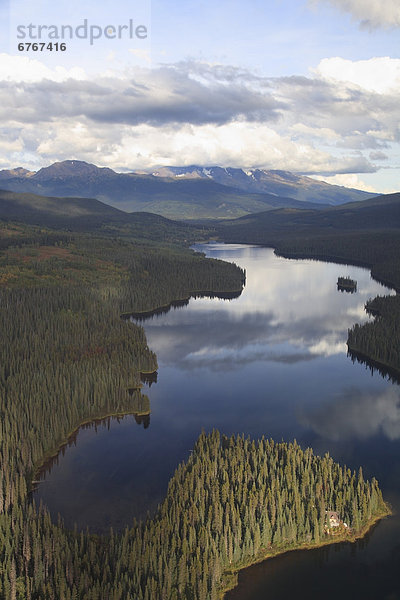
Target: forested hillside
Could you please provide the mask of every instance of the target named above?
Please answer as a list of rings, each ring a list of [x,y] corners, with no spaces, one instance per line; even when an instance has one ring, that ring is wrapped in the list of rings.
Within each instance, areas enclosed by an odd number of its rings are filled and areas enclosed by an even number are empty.
[[[227,439],[216,433],[201,435],[187,464],[180,465],[170,483],[168,493],[155,516],[142,523],[135,523],[123,533],[103,537],[66,530],[61,522],[53,524],[45,507],[34,507],[28,495],[37,470],[79,424],[86,420],[113,414],[150,412],[149,399],[140,393],[140,372],[157,369],[157,358],[148,347],[142,327],[120,318],[122,312],[149,310],[203,291],[240,294],[245,275],[237,266],[209,259],[178,247],[88,235],[60,232],[9,224],[2,227],[3,243],[0,264],[0,326],[2,333],[0,369],[1,424],[0,539],[0,599],[5,600],[155,600],[215,600],[221,589],[234,583],[233,571],[265,555],[302,545],[312,545],[333,539],[326,531],[326,510],[336,510],[351,529],[340,528],[339,537],[353,536],[374,519],[388,513],[376,481],[368,482],[327,458],[316,458],[310,449],[302,451],[299,446],[263,440],[256,443],[242,437]]]
[[[15,221],[28,224],[35,229],[37,234],[44,227],[54,228],[65,231],[76,232],[99,232],[103,235],[109,235],[154,241],[158,243],[168,241],[176,243],[203,239],[203,227],[195,227],[179,222],[172,221],[157,214],[146,212],[136,212],[127,213],[93,198],[55,197],[50,197],[29,193],[17,193],[0,189],[0,219],[5,223],[2,227],[10,231],[15,225]]]
[[[241,291],[245,276],[237,266],[209,259],[178,247],[147,245],[107,238],[60,233],[8,224],[2,227],[4,245],[0,260],[0,327],[2,338],[0,363],[1,457],[0,504],[0,597],[6,600],[21,598],[127,598],[118,592],[120,581],[110,570],[116,566],[112,554],[108,554],[108,542],[95,543],[93,561],[106,573],[113,591],[108,595],[81,595],[81,586],[94,590],[94,579],[85,577],[89,587],[80,580],[80,570],[85,571],[85,547],[91,543],[88,536],[77,537],[51,524],[45,509],[38,514],[29,499],[29,490],[37,469],[82,421],[111,414],[150,412],[149,400],[138,391],[131,395],[127,388],[139,388],[140,371],[154,371],[157,367],[156,355],[148,348],[143,328],[120,318],[120,313],[132,310],[145,310],[174,300],[187,298],[200,290],[223,291]],[[67,540],[71,540],[75,572],[70,571]]]

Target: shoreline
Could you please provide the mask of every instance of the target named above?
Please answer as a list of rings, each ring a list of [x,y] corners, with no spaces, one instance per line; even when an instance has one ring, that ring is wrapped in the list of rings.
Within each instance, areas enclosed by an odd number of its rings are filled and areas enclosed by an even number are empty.
[[[359,531],[352,534],[343,534],[326,538],[317,543],[304,542],[297,546],[265,551],[262,555],[258,555],[238,568],[223,573],[223,579],[227,580],[226,586],[218,592],[218,600],[225,600],[227,593],[237,587],[239,573],[252,566],[277,557],[282,556],[290,552],[309,550],[314,550],[328,546],[343,543],[353,544],[362,539],[372,530],[375,525],[385,518],[393,514],[389,505],[385,503],[386,510],[370,519]],[[30,489],[30,494],[35,490],[35,486],[41,483],[40,476],[55,459],[59,456],[60,452],[70,444],[81,428],[87,425],[103,422],[110,418],[115,418],[138,415],[140,416],[149,415],[152,411],[137,411],[127,410],[125,411],[111,411],[99,416],[93,416],[85,418],[67,434],[57,448],[44,455],[39,465],[33,469],[33,476]],[[243,290],[243,286],[239,291],[221,292],[201,291],[193,292],[181,299],[173,300],[168,304],[148,310],[123,313],[119,316],[123,319],[149,317],[165,309],[169,310],[180,303],[202,295],[206,296],[222,297],[223,294],[235,294],[240,295]],[[380,280],[372,274],[372,267],[368,264],[336,257],[322,256],[293,255],[281,253],[273,246],[275,254],[286,259],[301,259],[321,261],[321,262],[353,265],[369,269],[372,277],[378,282],[393,289],[398,293],[399,291],[392,283],[384,282]],[[149,371],[139,370],[143,375],[157,373],[158,368]],[[373,358],[357,353],[364,358],[373,363]],[[386,364],[375,361],[378,369],[380,364],[384,367],[388,368]],[[356,354],[356,350],[351,350]],[[262,244],[253,244],[257,246]]]
[[[382,278],[378,275],[373,273],[374,266],[368,262],[355,259],[339,257],[334,255],[327,255],[319,254],[311,255],[304,252],[293,252],[281,250],[276,246],[263,246],[273,248],[276,255],[286,259],[309,260],[313,260],[323,262],[328,262],[336,264],[346,265],[364,268],[369,270],[372,278],[378,283],[400,294],[400,289],[390,280]]]
[[[28,489],[31,494],[35,486],[41,482],[40,477],[41,473],[46,469],[50,462],[54,461],[63,449],[69,445],[69,444],[78,433],[81,428],[97,421],[101,422],[109,418],[117,418],[131,415],[145,416],[151,414],[151,411],[137,411],[128,410],[124,411],[111,411],[94,416],[86,417],[75,426],[64,436],[62,441],[53,449],[45,453],[39,463],[32,468],[32,477],[28,482],[29,486]],[[165,305],[153,308],[149,310],[130,312],[120,314],[120,318],[128,320],[132,315],[150,316],[158,311],[172,308],[175,303],[185,302],[198,295],[206,295],[231,294],[240,295],[243,290],[243,285],[240,290],[222,291],[215,292],[210,290],[204,291],[194,291],[189,293],[189,295],[182,299],[175,299]],[[155,369],[147,370],[140,369],[139,373],[146,375],[152,375],[158,371],[158,364]]]
[[[159,312],[168,311],[176,305],[176,308],[179,308],[179,303],[185,303],[197,297],[215,297],[229,299],[228,296],[231,295],[232,299],[239,296],[243,291],[243,285],[241,289],[225,291],[200,290],[191,292],[182,298],[172,300],[167,304],[161,305],[151,309],[124,312],[120,314],[120,318],[126,320],[130,318],[144,319],[153,316]]]
[[[389,378],[394,379],[397,383],[400,382],[400,370],[384,362],[371,357],[354,347],[347,343],[348,350],[348,354],[352,357],[352,355],[360,362],[367,365],[371,368],[378,370],[382,374],[389,376]]]
[[[218,600],[226,600],[226,594],[238,586],[238,577],[239,573],[253,566],[264,562],[270,559],[285,555],[292,552],[314,550],[327,546],[343,543],[353,544],[367,535],[377,523],[393,514],[392,510],[389,504],[385,502],[386,511],[371,518],[359,531],[349,535],[342,535],[332,539],[326,539],[317,543],[313,544],[305,542],[295,547],[283,548],[270,551],[256,557],[247,563],[231,571],[226,571],[222,574],[229,580],[225,586],[219,592]]]
[[[380,284],[394,291],[396,295],[400,294],[400,289],[391,280],[386,280],[373,272],[373,265],[365,262],[354,259],[346,259],[330,255],[317,255],[311,256],[306,253],[297,252],[280,251],[274,246],[263,246],[269,247],[274,249],[274,253],[278,256],[287,259],[302,260],[314,260],[322,262],[347,265],[365,268],[369,270],[371,278]],[[348,354],[353,354],[356,359],[379,371],[386,376],[398,382],[400,381],[400,370],[395,367],[377,359],[351,346],[347,340]]]
[[[94,416],[85,418],[76,426],[67,433],[62,442],[59,443],[56,450],[51,450],[44,455],[39,465],[34,467],[32,472],[33,474],[31,479],[29,492],[34,491],[34,486],[41,483],[40,475],[49,465],[53,461],[58,457],[61,451],[69,445],[82,427],[98,422],[99,424],[104,421],[110,418],[116,418],[128,416],[145,416],[151,414],[151,410],[145,411],[136,411],[128,410],[126,411],[111,411],[104,414]]]

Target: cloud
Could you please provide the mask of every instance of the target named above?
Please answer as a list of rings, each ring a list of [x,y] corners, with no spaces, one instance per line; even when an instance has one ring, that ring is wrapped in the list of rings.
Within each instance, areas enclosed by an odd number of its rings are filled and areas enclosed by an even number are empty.
[[[363,89],[351,82],[338,80],[325,76],[323,60],[311,77],[287,77],[275,79],[275,96],[279,98],[284,97],[287,105],[285,113],[288,119],[316,129],[327,128],[342,138],[349,136],[367,135],[373,130],[378,133],[380,129],[389,129],[397,135],[399,130],[396,121],[399,116],[399,111],[397,99],[398,94],[393,92],[382,94],[367,89]]]
[[[133,55],[146,63],[151,64],[151,58],[150,51],[146,49],[130,49],[129,52],[133,54]]]
[[[17,109],[16,117],[30,122],[47,120],[58,117],[85,117],[97,123],[137,125],[146,123],[155,126],[180,123],[202,124],[209,123],[219,125],[243,118],[249,121],[275,121],[284,105],[270,94],[252,89],[242,80],[233,81],[227,86],[224,81],[208,80],[199,82],[188,68],[182,69],[164,67],[157,69],[138,69],[132,74],[128,72],[124,78],[114,76],[111,72],[94,81],[82,80],[79,73],[51,71],[45,67],[41,70],[37,61],[16,57],[4,60],[3,75],[0,71],[0,89],[3,111],[8,111],[10,105]],[[28,77],[22,81],[21,74],[26,71]],[[0,111],[0,117],[4,119],[5,113]]]
[[[374,193],[380,193],[374,187],[370,185],[365,183],[357,174],[338,174],[331,176],[314,176],[314,178],[318,180],[323,181],[330,184],[342,186],[355,189],[362,190]]]
[[[325,80],[335,82],[343,82],[356,85],[366,90],[381,93],[386,93],[391,91],[399,93],[400,88],[400,59],[385,57],[374,57],[367,60],[352,61],[338,57],[333,57],[322,59],[316,69],[312,71],[316,77]]]
[[[360,439],[366,439],[381,433],[391,440],[400,439],[400,397],[398,391],[393,387],[379,394],[365,394],[356,390],[349,390],[330,403],[312,413],[301,416],[302,423],[320,435],[333,440]]]
[[[4,53],[0,53],[0,81],[8,81],[16,83],[25,82],[37,82],[45,80],[59,82],[66,81],[70,79],[81,80],[86,79],[86,75],[84,69],[77,67],[69,69],[59,66],[51,69],[38,60],[22,56],[12,56]]]
[[[104,73],[96,78],[86,76],[85,72],[50,69],[36,60],[2,54],[0,77],[0,117],[4,126],[0,142],[5,147],[13,140],[10,150],[0,161],[11,167],[18,163],[30,168],[36,168],[57,160],[75,158],[119,169],[145,169],[155,165],[197,164],[282,169],[325,177],[338,174],[372,173],[378,169],[371,161],[376,160],[368,150],[377,152],[400,140],[398,90],[399,62],[388,59],[370,65],[374,73],[385,67],[391,85],[372,84],[366,77],[369,61],[345,62],[346,69],[335,59],[322,61],[309,77],[266,78],[236,67],[189,61],[154,69],[139,67],[114,72],[106,64]]]
[[[353,18],[358,22],[362,28],[372,29],[379,28],[391,28],[400,26],[400,6],[398,0],[312,0],[312,3],[317,4],[328,3],[343,11],[351,14]]]
[[[275,78],[273,92],[276,98],[285,98],[286,106],[284,114],[284,123],[293,133],[297,141],[301,141],[303,137],[325,148],[333,147],[359,150],[388,148],[388,143],[400,140],[400,132],[399,123],[400,111],[398,102],[400,63],[385,58],[381,63],[374,60],[351,63],[353,68],[341,69],[341,59],[333,59],[323,60],[309,77],[291,77]],[[387,73],[392,73],[386,86],[376,83],[375,87],[365,75],[370,67],[373,74],[385,65]],[[368,159],[364,154],[359,154],[361,162],[368,163]],[[324,139],[320,133],[325,130],[329,134]],[[368,168],[365,168],[351,172],[368,172]]]
[[[370,159],[373,160],[386,160],[388,159],[388,155],[380,151],[374,151],[369,154]]]

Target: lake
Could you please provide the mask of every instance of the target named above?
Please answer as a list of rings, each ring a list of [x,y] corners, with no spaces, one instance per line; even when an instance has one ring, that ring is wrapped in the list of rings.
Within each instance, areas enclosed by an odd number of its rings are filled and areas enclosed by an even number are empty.
[[[150,418],[111,419],[82,428],[43,475],[34,497],[48,506],[55,519],[59,512],[68,526],[103,531],[110,527],[120,529],[155,509],[165,494],[168,482],[177,464],[187,458],[202,428],[209,432],[213,427],[228,435],[242,432],[256,438],[262,436],[289,441],[295,439],[304,447],[311,446],[316,454],[330,453],[335,460],[352,468],[362,466],[366,477],[376,476],[386,498],[397,513],[400,506],[400,400],[398,385],[347,356],[347,328],[368,319],[363,306],[369,298],[390,292],[372,279],[368,269],[306,260],[289,260],[275,256],[272,249],[249,246],[211,244],[195,246],[209,256],[234,262],[247,270],[246,286],[239,298],[230,300],[202,298],[191,299],[188,305],[150,318],[143,322],[149,346],[157,354],[159,366],[157,381],[146,385],[144,391],[151,398]],[[363,541],[356,544],[344,544],[306,552],[293,552],[252,567],[240,574],[238,587],[226,597],[230,600],[288,599],[294,595],[304,598],[368,598],[394,600],[400,597],[400,520],[396,515],[381,522]],[[337,278],[344,275],[358,281],[356,294],[337,290]]]

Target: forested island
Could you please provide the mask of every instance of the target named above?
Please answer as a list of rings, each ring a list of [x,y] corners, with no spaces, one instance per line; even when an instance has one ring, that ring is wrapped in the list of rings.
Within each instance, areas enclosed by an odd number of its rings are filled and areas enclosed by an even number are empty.
[[[61,522],[53,523],[45,506],[37,507],[30,500],[31,484],[44,461],[55,453],[81,423],[109,415],[149,412],[148,399],[140,391],[141,373],[157,370],[157,358],[147,345],[142,327],[119,317],[123,313],[149,311],[209,290],[214,293],[240,293],[246,276],[239,267],[192,253],[170,238],[164,244],[110,235],[66,232],[9,223],[3,225],[0,270],[1,330],[3,334],[0,368],[2,426],[1,447],[0,531],[1,545],[0,597],[6,600],[105,600],[203,599],[214,600],[235,583],[235,571],[258,560],[293,548],[310,547],[343,539],[352,540],[389,511],[383,500],[376,480],[365,481],[360,470],[357,474],[337,464],[328,456],[317,458],[310,449],[264,439],[255,441],[239,437],[227,438],[216,432],[201,435],[188,461],[178,467],[156,515],[119,533],[102,536],[67,530]],[[330,532],[328,514],[335,511],[339,518],[339,529]]]
[[[344,277],[342,276],[338,278],[337,285],[338,290],[343,291],[354,293],[357,289],[357,282],[349,277]]]

